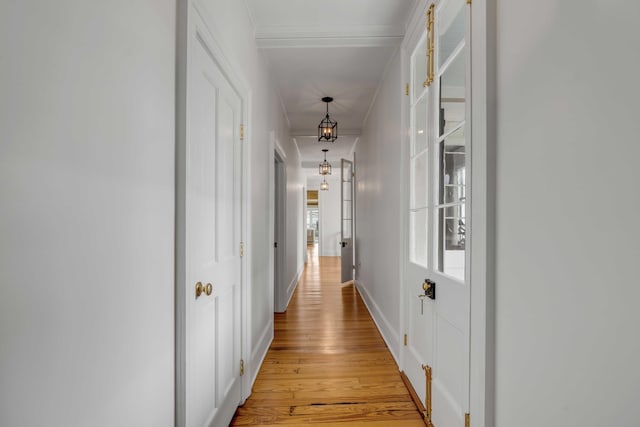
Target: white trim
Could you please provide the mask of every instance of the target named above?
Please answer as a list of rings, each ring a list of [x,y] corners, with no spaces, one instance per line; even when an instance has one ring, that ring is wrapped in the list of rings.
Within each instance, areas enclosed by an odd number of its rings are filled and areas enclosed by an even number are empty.
[[[177,426],[183,425],[186,413],[185,355],[186,343],[186,318],[184,284],[186,271],[183,260],[179,260],[179,255],[184,253],[184,224],[185,220],[184,203],[180,196],[180,186],[184,185],[187,123],[187,84],[190,56],[190,44],[193,37],[197,34],[207,46],[218,67],[236,92],[242,103],[241,123],[245,124],[245,138],[242,147],[242,175],[241,240],[245,246],[245,254],[241,261],[241,359],[248,360],[251,353],[251,277],[250,273],[251,257],[251,225],[249,219],[252,205],[250,195],[251,185],[250,150],[252,137],[251,126],[249,119],[252,106],[252,94],[246,81],[237,71],[242,69],[237,62],[231,60],[231,50],[219,42],[224,39],[208,22],[213,22],[204,8],[196,0],[178,1],[177,14],[176,76],[176,212],[175,250],[176,262],[175,284],[176,288],[175,314],[175,422]],[[241,403],[249,394],[252,386],[247,375],[241,378]]]
[[[396,38],[403,39],[405,32],[404,25],[369,25],[335,24],[328,26],[324,24],[318,24],[314,25],[257,25],[255,37],[257,41],[273,39],[339,39],[362,38]]]
[[[245,373],[249,367],[252,375],[244,375],[250,379],[250,384],[253,386],[272,342],[274,338],[274,323],[272,319],[267,324],[263,330],[257,343],[251,355],[250,366],[245,363]],[[251,395],[245,396],[245,400]],[[249,390],[251,393],[251,388]]]
[[[275,136],[274,132],[272,130],[271,135],[272,139],[273,137],[274,149],[280,157],[280,159],[284,162],[286,159],[286,154],[279,141]]]
[[[288,294],[287,301],[285,307],[285,311],[289,305],[294,293],[296,288],[299,283],[303,273],[305,266],[303,263],[299,271],[294,277],[289,286],[287,290],[287,296]]]
[[[258,47],[262,49],[283,48],[299,48],[303,47],[322,48],[368,47],[390,47],[399,46],[403,38],[396,36],[394,37],[354,37],[336,38],[332,37],[320,38],[316,37],[306,38],[280,38],[258,39],[256,42]]]
[[[470,411],[473,427],[489,427],[494,425],[495,397],[494,393],[495,379],[495,327],[494,322],[495,304],[494,289],[495,245],[495,195],[496,191],[495,172],[495,119],[496,115],[495,104],[495,2],[484,0],[474,0],[471,9],[471,107],[472,111],[471,130],[473,144],[472,155],[473,168],[471,181],[473,185],[470,236],[471,251],[470,274],[471,285],[470,378]]]
[[[472,141],[471,156],[472,161],[471,178],[473,189],[469,205],[470,227],[469,245],[471,254],[469,266],[470,288],[470,337],[469,410],[473,427],[492,427],[495,423],[495,398],[494,394],[495,380],[494,270],[495,262],[495,117],[495,45],[496,41],[495,16],[495,1],[475,0],[471,6],[471,41],[469,45],[471,53],[471,112],[468,122]],[[425,13],[432,0],[420,0],[410,21],[403,44],[402,73],[405,82],[410,82],[411,96],[402,103],[402,118],[403,128],[402,139],[403,159],[407,159],[410,148],[409,133],[404,131],[410,123],[410,106],[413,102],[414,84],[411,68],[411,55],[418,44],[424,31]],[[408,218],[403,214],[402,252],[404,258],[408,258]],[[406,313],[404,295],[406,286],[402,285],[401,313]],[[408,178],[408,168],[404,168],[402,188],[407,188]],[[401,315],[401,332],[407,329],[406,315]],[[400,369],[407,370],[401,363],[405,358],[405,347],[401,346]],[[402,205],[408,207],[408,194],[403,193]],[[405,281],[405,261],[401,270],[401,284]]]
[[[378,306],[370,295],[365,287],[361,285],[361,281],[354,281],[357,289],[378,330],[386,343],[388,348],[399,367],[400,365],[399,353],[395,350],[401,347],[400,338],[400,334],[394,330]]]
[[[413,50],[408,51],[405,45],[401,50],[401,74],[405,83],[409,83],[409,96],[402,94],[401,111],[401,136],[400,153],[401,157],[400,180],[401,189],[408,189],[410,180],[408,167],[410,150],[410,135],[408,131],[410,128],[410,120],[412,92],[414,92],[411,71],[411,58]],[[408,329],[408,322],[409,304],[408,300],[405,296],[408,284],[405,283],[406,271],[406,265],[405,260],[409,260],[409,254],[408,213],[405,208],[409,206],[409,200],[410,196],[408,191],[400,191],[400,201],[402,209],[400,219],[400,237],[401,249],[399,254],[401,258],[400,263],[400,296],[399,303],[400,323],[400,332],[404,335]],[[398,365],[401,371],[406,371],[404,364],[406,347],[404,344],[400,346]]]

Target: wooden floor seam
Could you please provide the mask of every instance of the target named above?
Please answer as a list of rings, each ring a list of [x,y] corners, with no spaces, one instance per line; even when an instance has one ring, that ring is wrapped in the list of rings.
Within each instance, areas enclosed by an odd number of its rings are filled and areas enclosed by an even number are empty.
[[[252,393],[243,406],[239,407],[231,423],[234,426],[273,426],[277,425],[304,426],[312,424],[327,426],[424,426],[422,419],[402,379],[395,361],[353,283],[340,283],[340,257],[317,257],[317,247],[309,247],[308,262],[286,313],[275,313],[274,338],[255,381]]]

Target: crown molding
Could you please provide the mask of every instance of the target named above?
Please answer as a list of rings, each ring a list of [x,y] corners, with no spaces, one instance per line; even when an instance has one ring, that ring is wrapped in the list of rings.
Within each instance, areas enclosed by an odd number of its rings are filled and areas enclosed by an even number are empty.
[[[307,47],[369,47],[396,46],[400,44],[404,37],[404,26],[372,25],[357,26],[349,25],[340,26],[313,25],[309,26],[260,26],[256,28],[256,43],[261,48],[284,48]]]

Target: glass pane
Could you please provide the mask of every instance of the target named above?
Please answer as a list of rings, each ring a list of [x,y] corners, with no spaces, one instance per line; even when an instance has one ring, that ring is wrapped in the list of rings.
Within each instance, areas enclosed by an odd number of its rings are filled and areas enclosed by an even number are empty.
[[[464,205],[456,206],[438,209],[439,236],[438,247],[438,270],[446,274],[454,277],[462,281],[465,279],[465,250],[466,228],[466,220],[464,216]]]
[[[343,182],[342,184],[343,188],[343,192],[342,194],[343,200],[349,201],[352,200],[351,193],[351,182]]]
[[[348,220],[352,219],[351,205],[351,201],[345,201],[344,200],[342,210],[343,208],[342,219]]]
[[[428,209],[423,209],[410,212],[410,260],[417,264],[427,267],[428,253],[428,247],[427,243],[428,235]]]
[[[428,97],[424,96],[414,107],[414,141],[412,155],[413,156],[427,148],[427,107]]]
[[[428,184],[428,150],[425,151],[411,160],[411,196],[410,205],[411,209],[415,209],[422,208],[427,206]]]
[[[343,234],[342,238],[344,239],[348,239],[351,238],[351,227],[352,223],[351,220],[343,220]]]
[[[448,0],[439,10],[437,17],[438,35],[438,65],[441,66],[449,57],[464,38],[465,32],[465,0]]]
[[[426,79],[427,73],[427,56],[426,33],[426,27],[425,30],[425,37],[418,45],[413,55],[413,73],[414,71],[413,80],[414,78],[413,86],[413,93],[414,99],[417,99],[425,89],[423,85]]]
[[[351,163],[346,162],[342,162],[342,167],[343,169],[342,174],[342,178],[343,182],[349,182],[351,179],[352,172],[351,171]]]
[[[465,61],[466,55],[463,50],[456,57],[440,78],[440,136],[452,129],[465,120],[465,111],[466,107],[465,100],[465,86],[466,80]]]
[[[464,127],[461,127],[447,137],[439,145],[440,160],[439,189],[439,203],[443,204],[463,202],[466,200],[466,191],[465,144]]]

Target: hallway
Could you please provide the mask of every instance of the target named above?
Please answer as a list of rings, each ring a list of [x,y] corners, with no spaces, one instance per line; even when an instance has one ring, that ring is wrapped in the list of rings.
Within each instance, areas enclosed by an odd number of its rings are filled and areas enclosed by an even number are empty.
[[[424,425],[400,377],[397,366],[378,331],[361,298],[352,284],[339,284],[340,257],[318,257],[310,247],[307,265],[286,313],[275,313],[275,336],[253,388],[253,392],[243,407],[238,409],[231,425],[306,425],[310,424],[339,425],[421,426]]]

